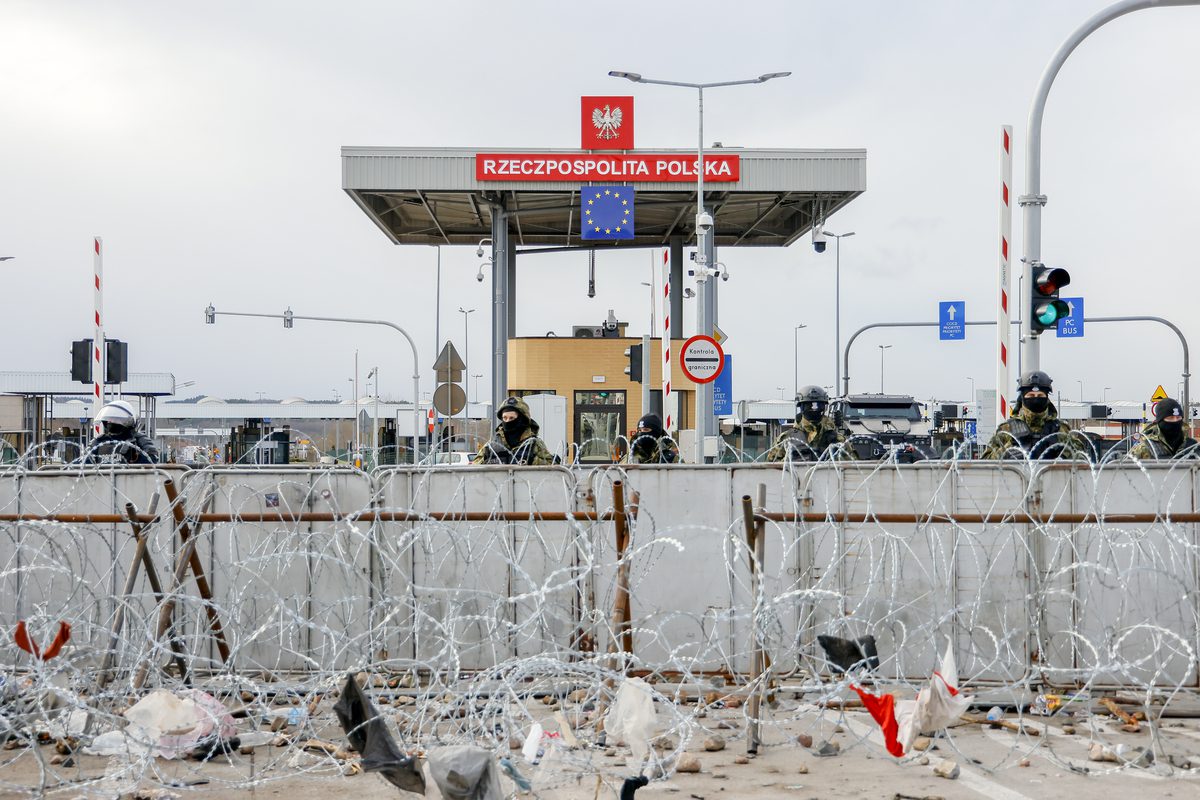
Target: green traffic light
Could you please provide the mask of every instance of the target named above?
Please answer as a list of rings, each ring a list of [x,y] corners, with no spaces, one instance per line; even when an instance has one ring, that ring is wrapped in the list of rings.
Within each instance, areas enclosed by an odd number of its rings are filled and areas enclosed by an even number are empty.
[[[1055,326],[1059,320],[1066,317],[1070,312],[1069,306],[1065,301],[1059,300],[1053,300],[1036,306],[1034,316],[1040,326],[1047,327]]]

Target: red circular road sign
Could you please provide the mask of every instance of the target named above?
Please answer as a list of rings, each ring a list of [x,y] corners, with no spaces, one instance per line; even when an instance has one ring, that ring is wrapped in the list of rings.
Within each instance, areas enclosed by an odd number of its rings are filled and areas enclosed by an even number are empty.
[[[712,337],[705,335],[696,335],[687,340],[681,348],[680,357],[680,364],[685,376],[695,383],[702,384],[714,381],[722,372],[724,365],[724,353],[719,343]]]

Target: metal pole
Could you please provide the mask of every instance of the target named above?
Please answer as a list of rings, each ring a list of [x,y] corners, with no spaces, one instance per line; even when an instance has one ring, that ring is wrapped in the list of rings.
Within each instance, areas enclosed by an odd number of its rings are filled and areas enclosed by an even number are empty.
[[[434,245],[437,251],[436,287],[435,294],[435,333],[434,352],[440,352],[442,345],[440,335],[440,307],[441,245]],[[434,449],[435,435],[440,439],[440,431],[430,431],[429,451],[432,453]],[[396,462],[399,464],[398,449]]]
[[[840,246],[841,236],[836,237],[835,268],[835,385],[835,391],[841,380],[841,374],[837,356],[841,352],[840,339]]]
[[[1139,316],[1085,317],[1083,323],[1126,322],[1156,322],[1164,325],[1171,329],[1179,339],[1183,350],[1183,367],[1184,391],[1183,403],[1186,407],[1190,400],[1190,355],[1188,343],[1183,333],[1176,325],[1161,317],[1141,315]],[[849,339],[843,355],[844,373],[844,394],[849,394],[849,358],[851,347],[858,336],[868,330],[875,328],[918,327],[936,327],[940,324],[936,322],[886,322],[869,324],[858,329]],[[995,321],[965,321],[964,325],[996,325]],[[1023,320],[1012,320],[1013,325],[1023,325]]]
[[[414,441],[420,430],[420,420],[419,361],[417,349],[413,340],[406,330],[391,322],[380,320],[315,316],[272,314],[241,312],[218,312],[212,309],[210,314],[214,319],[218,315],[301,320],[358,324],[380,325],[392,328],[404,336],[411,349],[413,360],[413,431]],[[412,464],[418,464],[418,447],[414,446],[412,450]]]
[[[507,393],[507,344],[509,335],[507,303],[508,249],[510,245],[508,234],[508,217],[503,197],[492,203],[492,236],[493,296],[492,319],[493,350],[492,363],[492,410],[498,409]]]
[[[469,313],[472,313],[475,309],[465,310],[460,307],[460,312],[462,312],[464,317],[464,373],[468,382],[470,377],[469,364]],[[462,422],[462,430],[459,434],[463,436],[464,445],[467,441],[466,436],[466,430],[468,423],[468,408],[469,402],[464,403]],[[493,407],[498,408],[498,403]],[[495,270],[495,263],[493,267]]]
[[[1050,89],[1059,71],[1069,56],[1083,40],[1105,24],[1131,12],[1159,6],[1200,5],[1200,0],[1122,0],[1097,13],[1085,22],[1062,43],[1045,68],[1036,91],[1028,120],[1026,166],[1026,194],[1018,199],[1023,210],[1024,252],[1022,274],[1025,278],[1021,290],[1022,318],[1028,318],[1031,301],[1031,267],[1041,262],[1041,211],[1048,198],[1041,191],[1041,132],[1044,112]],[[1021,353],[1023,370],[1036,370],[1040,368],[1039,337],[1033,336],[1031,319],[1024,319],[1021,328]]]
[[[380,461],[379,450],[378,408],[379,398],[379,390],[378,383],[379,379],[378,368],[376,365],[372,371],[374,376],[375,384],[373,416],[374,416],[373,427],[373,448],[375,455],[375,464],[377,467]],[[415,445],[416,434],[414,431],[414,443]],[[398,453],[398,442],[397,444],[397,455]],[[398,457],[395,461],[399,462]]]

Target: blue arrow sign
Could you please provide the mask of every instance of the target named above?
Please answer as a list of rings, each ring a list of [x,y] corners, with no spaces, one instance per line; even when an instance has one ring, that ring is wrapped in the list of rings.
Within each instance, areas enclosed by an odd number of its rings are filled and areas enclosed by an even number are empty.
[[[965,420],[964,429],[965,438],[970,441],[975,441],[977,437],[977,420]]]
[[[965,339],[965,301],[948,301],[939,303],[939,340],[960,340]]]
[[[1062,338],[1082,338],[1084,334],[1084,297],[1064,297],[1060,299],[1067,303],[1070,310],[1067,316],[1060,319],[1057,324],[1057,337]]]

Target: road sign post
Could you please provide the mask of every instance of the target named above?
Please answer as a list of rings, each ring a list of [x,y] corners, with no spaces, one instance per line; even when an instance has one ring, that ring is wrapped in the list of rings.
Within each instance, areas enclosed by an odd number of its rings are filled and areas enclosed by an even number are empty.
[[[1060,338],[1082,338],[1084,334],[1084,318],[1085,314],[1084,297],[1065,297],[1060,299],[1067,304],[1068,309],[1067,316],[1058,320],[1056,335]]]
[[[708,384],[717,379],[724,367],[724,351],[714,338],[704,335],[696,335],[687,340],[681,349],[680,361],[683,372],[688,379],[697,384]]]
[[[965,340],[965,301],[947,301],[939,303],[939,340]]]

